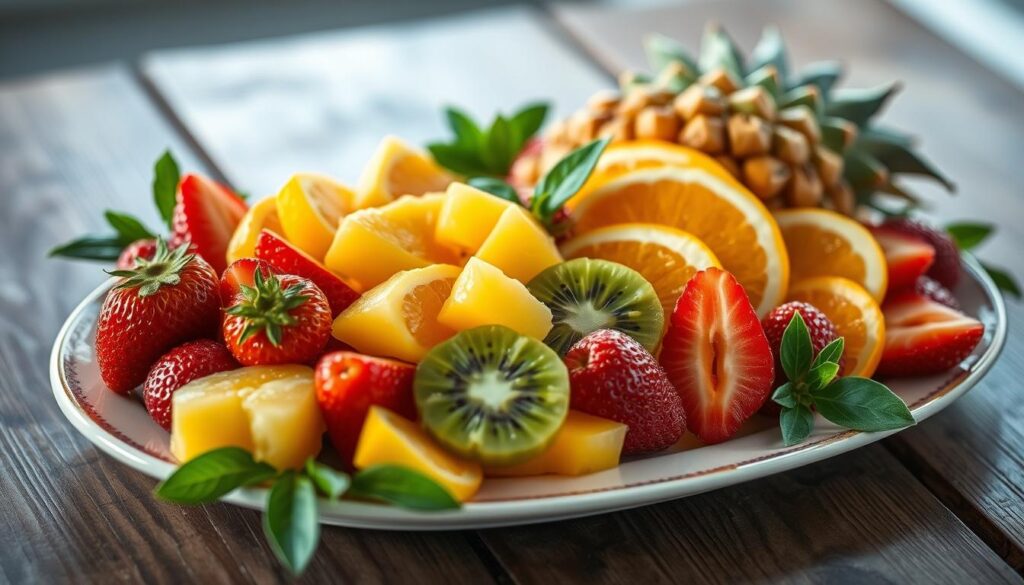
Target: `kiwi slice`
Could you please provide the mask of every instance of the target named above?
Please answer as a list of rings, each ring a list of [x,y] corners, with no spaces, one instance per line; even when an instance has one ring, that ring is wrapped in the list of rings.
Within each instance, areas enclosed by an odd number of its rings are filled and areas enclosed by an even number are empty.
[[[583,336],[600,329],[615,329],[629,335],[650,351],[654,352],[663,331],[664,313],[653,286],[636,271],[618,263],[599,259],[579,258],[550,267],[539,274],[527,284],[529,291],[552,311],[554,325],[543,341],[562,356]]]
[[[500,325],[487,325],[461,332],[430,350],[417,367],[414,382],[414,396],[423,425],[432,436],[450,451],[486,465],[507,465],[525,461],[548,447],[567,416],[570,392],[567,368],[556,353],[539,341]]]

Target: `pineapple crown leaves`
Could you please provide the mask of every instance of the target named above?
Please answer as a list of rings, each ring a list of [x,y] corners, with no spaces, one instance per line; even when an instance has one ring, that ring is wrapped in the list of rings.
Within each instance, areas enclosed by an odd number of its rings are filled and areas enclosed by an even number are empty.
[[[507,177],[513,162],[526,144],[542,126],[549,109],[547,103],[531,103],[509,116],[498,113],[489,127],[482,127],[461,110],[450,106],[445,108],[445,118],[453,136],[449,142],[432,142],[427,147],[437,163],[457,174],[468,177]]]
[[[723,70],[740,86],[760,86],[773,98],[780,109],[808,107],[821,127],[822,145],[844,156],[844,176],[861,201],[884,212],[888,209],[874,201],[876,193],[884,193],[904,202],[907,208],[917,207],[917,199],[894,181],[897,175],[919,175],[933,178],[949,191],[955,191],[955,185],[933,165],[914,151],[913,139],[907,134],[879,127],[874,121],[901,87],[899,82],[866,89],[836,88],[843,75],[842,65],[834,61],[815,62],[798,72],[791,71],[784,40],[776,27],[767,27],[748,59],[744,59],[736,44],[719,25],[711,23],[703,36],[698,58],[694,59],[679,42],[657,34],[647,39],[646,49],[650,66],[660,74],[654,78],[637,75],[626,76],[624,92],[636,86],[654,84],[678,93],[710,71]]]
[[[136,258],[133,269],[105,271],[110,275],[123,278],[114,288],[121,289],[138,288],[138,295],[143,298],[154,294],[164,285],[173,286],[178,284],[181,280],[181,273],[188,264],[194,259],[195,255],[189,252],[189,246],[180,246],[173,250],[169,250],[163,238],[156,238],[156,251],[152,259]]]
[[[227,314],[245,319],[245,324],[238,343],[243,343],[262,331],[273,346],[280,346],[282,342],[283,328],[293,325],[297,322],[291,312],[308,301],[310,297],[305,292],[303,284],[297,283],[283,289],[279,278],[274,275],[265,276],[258,269],[254,273],[254,286],[240,285],[242,300],[225,310]]]

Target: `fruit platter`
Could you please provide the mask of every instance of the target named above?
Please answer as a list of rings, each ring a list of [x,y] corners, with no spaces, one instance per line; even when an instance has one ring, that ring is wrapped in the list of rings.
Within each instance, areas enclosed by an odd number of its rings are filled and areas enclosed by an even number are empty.
[[[300,172],[284,179],[281,190],[257,200],[198,173],[182,172],[168,151],[154,165],[153,196],[162,230],[115,210],[104,214],[113,233],[79,238],[55,248],[52,255],[109,262],[108,278],[73,310],[55,341],[50,367],[54,397],[71,424],[107,454],[160,481],[151,497],[184,505],[222,501],[263,510],[266,535],[281,562],[299,573],[315,551],[320,523],[393,530],[448,530],[541,522],[630,508],[721,488],[836,456],[922,422],[970,390],[995,362],[1007,335],[1002,293],[1020,294],[1011,276],[968,253],[993,231],[985,224],[960,222],[938,227],[917,215],[921,202],[902,181],[909,175],[931,178],[950,191],[955,186],[918,152],[911,137],[878,122],[897,85],[865,90],[836,87],[843,71],[831,61],[790,72],[779,32],[769,29],[747,58],[720,28],[710,26],[696,59],[670,38],[649,39],[652,73],[625,73],[618,88],[599,93],[568,118],[545,125],[548,105],[535,103],[483,125],[452,106],[443,113],[453,136],[421,147],[386,136],[352,187],[325,175]]]

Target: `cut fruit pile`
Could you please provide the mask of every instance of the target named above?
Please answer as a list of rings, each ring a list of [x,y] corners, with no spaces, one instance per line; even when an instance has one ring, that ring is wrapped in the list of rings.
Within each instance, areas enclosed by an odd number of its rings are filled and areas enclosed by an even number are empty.
[[[952,293],[928,276],[939,253],[918,226],[898,222],[869,226],[830,210],[800,209],[773,213],[720,163],[699,151],[658,141],[621,142],[601,155],[604,143],[593,143],[564,159],[531,195],[485,191],[454,179],[428,156],[390,137],[383,142],[354,190],[322,175],[296,174],[276,194],[247,208],[217,184],[189,174],[179,188],[192,213],[207,215],[202,238],[139,247],[115,275],[122,279],[105,300],[95,343],[101,372],[109,388],[128,395],[140,383],[152,417],[170,429],[172,452],[182,463],[218,447],[241,447],[277,469],[303,470],[319,452],[324,431],[344,466],[363,470],[395,464],[427,476],[459,502],[471,500],[486,477],[597,473],[616,467],[622,456],[673,449],[688,430],[707,445],[729,440],[758,412],[786,417],[835,378],[931,374],[956,366],[972,352],[985,328],[957,310]],[[798,321],[807,329],[817,369],[787,354]]]

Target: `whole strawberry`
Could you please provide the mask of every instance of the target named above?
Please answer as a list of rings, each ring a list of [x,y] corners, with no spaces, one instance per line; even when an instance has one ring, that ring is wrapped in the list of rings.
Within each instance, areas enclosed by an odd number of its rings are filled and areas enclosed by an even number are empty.
[[[792,301],[774,308],[762,321],[762,326],[775,360],[775,380],[772,388],[780,387],[786,380],[780,359],[780,352],[784,331],[792,319],[794,313],[800,313],[810,333],[814,355],[816,355],[826,346],[839,336],[834,325],[825,314],[811,304],[797,301]],[[775,403],[768,401],[765,406],[775,407]]]
[[[171,427],[172,413],[172,394],[178,389],[191,381],[215,373],[235,369],[240,367],[226,346],[216,341],[203,339],[185,343],[174,348],[158,359],[149,372],[143,386],[143,399],[147,410],[153,420],[169,431]]]
[[[242,258],[235,261],[224,270],[219,283],[221,303],[225,307],[232,305],[236,296],[241,292],[241,286],[245,285],[250,287],[254,286],[254,272],[259,269],[264,277],[277,273],[266,261],[256,258]]]
[[[641,345],[629,336],[619,331],[605,329],[593,332],[576,343],[566,354],[564,361],[569,371],[571,391],[570,407],[582,412],[610,419],[628,425],[629,429],[625,437],[623,455],[659,451],[674,445],[685,433],[686,419],[681,398],[654,357]]]
[[[960,279],[960,258],[958,249],[949,234],[944,231],[915,220],[907,218],[896,218],[885,221],[883,227],[919,237],[928,242],[935,250],[934,260],[926,274],[947,288],[954,289]]]
[[[330,306],[323,292],[308,280],[292,275],[266,275],[260,270],[254,270],[254,286],[240,285],[240,291],[226,309],[221,330],[225,342],[237,360],[245,366],[296,363],[310,363],[322,353],[330,336],[332,322]]]
[[[97,360],[103,381],[113,391],[126,395],[143,382],[152,364],[169,349],[183,342],[211,335],[215,332],[219,313],[219,305],[217,277],[210,265],[184,247],[171,251],[160,238],[152,260],[139,259],[133,269],[111,271],[112,275],[122,278],[107,295],[99,316],[95,345]]]

